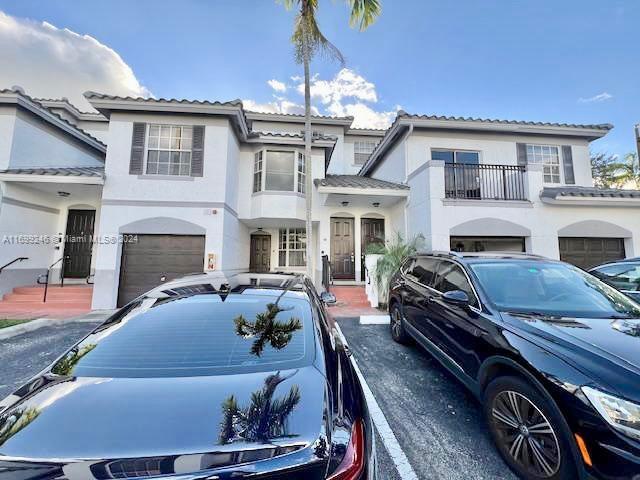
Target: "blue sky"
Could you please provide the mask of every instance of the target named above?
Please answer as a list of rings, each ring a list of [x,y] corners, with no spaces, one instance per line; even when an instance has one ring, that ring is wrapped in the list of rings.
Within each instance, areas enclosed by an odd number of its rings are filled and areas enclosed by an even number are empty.
[[[407,112],[512,119],[582,123],[612,123],[616,127],[606,138],[593,143],[593,150],[622,154],[635,150],[633,124],[640,122],[640,68],[637,29],[640,19],[640,2],[633,0],[540,0],[536,1],[492,0],[476,1],[382,0],[383,12],[377,23],[363,33],[348,28],[345,2],[321,0],[320,23],[323,31],[345,55],[348,75],[339,76],[340,65],[319,59],[313,65],[319,92],[314,100],[322,113],[351,113],[360,107],[372,118],[387,122],[399,106]],[[292,77],[302,73],[293,60],[290,43],[293,15],[273,0],[90,1],[56,0],[0,1],[0,10],[19,21],[28,19],[89,36],[116,51],[140,84],[157,97],[176,97],[224,100],[238,98],[279,109],[302,101]],[[0,83],[29,84],[24,71],[11,65],[15,58],[1,57]],[[91,88],[91,81],[82,84],[84,62],[74,63],[74,52],[64,54],[65,68],[79,71],[74,77],[85,90]],[[274,79],[288,86],[286,91],[276,91],[267,83]]]

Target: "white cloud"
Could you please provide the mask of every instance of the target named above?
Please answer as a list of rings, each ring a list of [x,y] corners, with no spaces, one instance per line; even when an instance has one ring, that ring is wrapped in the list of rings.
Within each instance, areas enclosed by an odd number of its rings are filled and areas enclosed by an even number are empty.
[[[349,68],[343,68],[330,80],[321,79],[317,73],[311,77],[311,88],[312,102],[317,102],[312,108],[313,114],[320,114],[336,116],[354,116],[353,126],[357,128],[388,128],[401,107],[397,105],[394,109],[379,111],[374,108],[379,99],[375,84]],[[277,92],[282,93],[287,92],[296,96],[294,101],[282,95],[274,95],[275,100],[267,103],[259,103],[252,100],[243,100],[245,107],[250,110],[274,113],[289,113],[304,114],[304,106],[302,100],[304,93],[304,85],[302,77],[296,75],[289,77],[295,85],[295,89],[288,89],[285,83],[270,79],[267,83]]]
[[[332,80],[319,80],[317,75],[312,78],[311,85],[311,96],[318,99],[324,104],[340,103],[344,98],[353,98],[364,101],[374,103],[378,101],[376,90],[374,84],[352,70],[347,68],[342,68]],[[304,95],[304,83],[298,84],[298,92]]]
[[[80,109],[88,111],[91,107],[82,94],[88,90],[111,94],[129,96],[151,96],[150,91],[140,83],[133,71],[115,51],[89,35],[81,35],[65,28],[61,29],[46,22],[39,22],[12,17],[0,11],[0,88],[7,88],[18,85],[24,88],[27,94],[34,97],[51,98],[66,97]]]
[[[603,92],[599,94],[591,97],[585,98],[579,98],[578,101],[580,103],[590,103],[603,102],[613,98],[613,95],[612,95],[607,92]]]
[[[268,113],[299,114],[304,114],[304,105],[296,103],[281,97],[277,97],[276,101],[264,103],[256,102],[250,99],[246,99],[242,100],[244,108],[250,111]],[[312,106],[312,114],[316,115],[320,114],[318,110],[315,106]]]
[[[275,79],[272,79],[267,81],[268,85],[275,91],[278,92],[285,92],[287,89],[287,85],[284,83]]]

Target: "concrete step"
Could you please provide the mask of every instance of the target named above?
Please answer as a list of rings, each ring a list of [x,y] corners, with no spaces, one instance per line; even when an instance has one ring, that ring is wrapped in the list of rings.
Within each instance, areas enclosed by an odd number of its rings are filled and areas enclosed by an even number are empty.
[[[50,285],[48,288],[48,294],[57,293],[65,294],[72,293],[91,295],[93,290],[91,286],[70,285],[62,287],[58,285]],[[43,294],[44,290],[44,286],[25,286],[21,287],[17,287],[13,289],[13,293],[22,294]]]

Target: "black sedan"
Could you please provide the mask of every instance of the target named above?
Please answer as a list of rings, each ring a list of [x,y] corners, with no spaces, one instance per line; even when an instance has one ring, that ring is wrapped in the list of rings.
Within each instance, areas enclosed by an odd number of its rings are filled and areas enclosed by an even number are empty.
[[[564,263],[526,255],[445,253],[415,256],[409,259],[390,282],[391,335],[400,343],[413,339],[427,350],[464,383],[482,403],[489,431],[506,463],[521,477],[529,480],[591,478],[619,480],[640,478],[640,305],[582,270]]]
[[[640,258],[632,258],[604,264],[589,270],[589,273],[597,277],[606,283],[621,291],[636,301],[640,301]]]
[[[0,403],[0,479],[68,479],[158,478],[178,480],[299,479],[364,480],[376,478],[374,435],[361,387],[346,351],[325,312],[324,304],[308,280],[291,275],[243,274],[228,278],[197,275],[165,284],[128,304],[16,392]]]

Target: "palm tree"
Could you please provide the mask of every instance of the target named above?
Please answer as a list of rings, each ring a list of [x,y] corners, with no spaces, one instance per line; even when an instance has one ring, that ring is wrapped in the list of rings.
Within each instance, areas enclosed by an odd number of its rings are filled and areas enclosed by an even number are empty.
[[[295,8],[299,9],[295,21],[293,34],[291,39],[295,50],[295,58],[297,62],[303,64],[304,72],[305,120],[305,154],[306,230],[306,270],[309,278],[313,280],[312,225],[312,191],[311,144],[312,140],[310,90],[310,62],[317,53],[324,53],[330,58],[338,61],[343,64],[344,58],[338,49],[322,34],[316,19],[318,0],[283,0],[285,7],[289,10]],[[374,22],[379,15],[381,10],[380,0],[346,0],[350,10],[350,27],[357,27],[361,32]]]
[[[296,371],[282,378],[279,372],[268,376],[263,387],[259,390],[252,393],[250,404],[244,408],[239,407],[235,396],[231,395],[222,404],[222,420],[220,426],[219,443],[223,445],[231,443],[235,440],[241,439],[247,442],[267,442],[272,439],[287,436],[287,425],[286,421],[288,417],[300,401],[300,394],[298,385],[293,385],[285,396],[274,400],[273,396],[278,385],[293,376]]]
[[[291,340],[294,332],[301,329],[302,325],[299,319],[292,317],[286,322],[280,322],[276,321],[276,316],[283,311],[290,310],[290,308],[281,308],[277,302],[266,304],[266,311],[257,314],[255,323],[249,321],[242,315],[238,315],[234,320],[237,335],[246,338],[252,338],[256,337],[251,349],[251,353],[257,356],[261,355],[267,342],[275,349],[279,350],[287,346]]]
[[[381,256],[378,260],[376,264],[375,278],[379,297],[382,303],[386,303],[388,295],[388,289],[391,278],[400,268],[408,257],[414,254],[421,248],[425,238],[420,234],[406,243],[402,236],[398,233],[395,239],[384,245],[384,249],[379,252]]]

